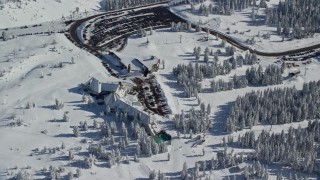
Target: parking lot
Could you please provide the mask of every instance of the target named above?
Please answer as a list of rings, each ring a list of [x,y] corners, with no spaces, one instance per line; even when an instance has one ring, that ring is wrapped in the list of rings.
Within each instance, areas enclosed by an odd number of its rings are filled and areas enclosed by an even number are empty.
[[[98,17],[100,18],[94,21],[90,26],[86,26],[84,31],[84,39],[88,41],[88,45],[100,49],[103,47],[107,49],[112,49],[120,46],[125,42],[124,39],[129,35],[134,33],[141,28],[148,28],[152,27],[154,29],[159,28],[170,27],[172,21],[178,22],[180,20],[170,12],[164,7],[155,7],[153,8],[146,9],[135,11],[130,11],[128,14],[118,15],[113,18],[109,16]],[[86,34],[90,34],[90,36],[85,35]]]
[[[140,101],[149,109],[155,113],[163,116],[165,115],[172,114],[172,112],[168,104],[167,99],[160,85],[157,81],[155,77],[154,76],[143,80],[143,79],[138,78],[134,79],[134,82],[137,84],[138,88],[139,95],[138,96]]]

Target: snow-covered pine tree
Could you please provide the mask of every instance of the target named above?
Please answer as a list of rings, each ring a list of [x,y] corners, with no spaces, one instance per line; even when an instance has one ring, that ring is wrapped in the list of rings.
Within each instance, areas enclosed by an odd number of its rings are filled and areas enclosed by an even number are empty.
[[[73,133],[75,137],[78,137],[79,135],[79,130],[78,126],[74,126],[73,129]]]

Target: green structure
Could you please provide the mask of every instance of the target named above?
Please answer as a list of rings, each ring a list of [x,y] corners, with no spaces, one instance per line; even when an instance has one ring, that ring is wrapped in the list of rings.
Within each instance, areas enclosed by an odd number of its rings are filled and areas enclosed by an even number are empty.
[[[168,134],[164,131],[160,131],[160,133],[159,133],[153,138],[156,143],[159,143],[165,141],[170,141],[171,139],[171,135]]]

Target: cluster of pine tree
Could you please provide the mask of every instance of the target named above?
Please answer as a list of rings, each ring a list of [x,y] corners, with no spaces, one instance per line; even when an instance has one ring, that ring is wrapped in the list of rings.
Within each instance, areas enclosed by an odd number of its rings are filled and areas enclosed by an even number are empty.
[[[179,64],[178,66],[173,68],[173,75],[177,77],[177,83],[180,84],[184,85],[184,93],[186,97],[196,97],[197,95],[201,90],[201,81],[205,78],[213,78],[217,76],[218,75],[224,75],[229,74],[232,69],[232,65],[230,64],[228,60],[225,60],[222,65],[216,62],[215,62],[204,64],[195,63],[195,64],[190,63],[187,65],[183,64]]]
[[[198,47],[194,47],[193,54],[195,56],[196,60],[199,60],[200,58],[201,52],[201,48],[199,45]]]
[[[209,47],[206,47],[204,51],[204,62],[207,63],[209,62],[209,55],[212,55],[210,56],[214,55],[214,62],[216,62],[216,64],[219,60],[218,55],[222,54],[221,53],[221,50],[220,49],[216,51],[218,52],[215,53],[215,56],[212,49],[210,51]],[[194,55],[196,60],[199,60],[201,55],[201,48],[199,45],[198,47],[194,47],[193,51],[193,55]],[[224,40],[223,42],[225,42]]]
[[[320,14],[320,1],[316,0],[287,0],[283,1],[279,1],[277,8],[267,10],[267,15],[265,19],[266,24],[273,25],[277,25],[277,30],[278,34],[293,38],[298,38],[298,39],[313,35],[315,33],[320,33],[320,22],[319,18]]]
[[[184,134],[189,133],[191,137],[193,133],[197,133],[206,132],[211,128],[212,124],[212,119],[208,118],[211,112],[211,107],[209,103],[206,108],[204,103],[200,103],[200,110],[195,110],[193,106],[186,114],[183,110],[180,114],[176,114],[173,120],[175,124],[176,128],[182,129]]]
[[[142,154],[150,157],[151,156],[156,154],[163,153],[167,152],[167,146],[164,142],[156,143],[152,138],[148,136],[144,129],[137,124],[134,124],[132,128],[133,128],[132,134],[132,138],[137,140],[138,143],[136,147],[136,154],[138,155],[142,155]]]
[[[282,129],[282,132],[278,134],[272,133],[263,130],[256,140],[253,133],[247,133],[241,137],[239,136],[241,146],[253,148],[256,150],[254,156],[259,160],[265,162],[269,164],[274,163],[280,163],[286,166],[291,166],[294,170],[301,171],[310,173],[312,172],[320,174],[320,164],[318,152],[319,148],[318,144],[320,140],[320,120],[315,120],[317,121],[310,122],[306,128],[301,128],[293,129],[291,126],[286,134]]]
[[[226,48],[225,46],[226,55],[229,56],[233,56],[236,51],[236,48],[232,46],[227,46]]]
[[[222,64],[219,61],[217,54],[222,54],[218,49],[213,62],[209,62],[209,55],[213,55],[213,51],[207,47],[204,51],[204,61],[206,64],[193,63],[195,64],[190,63],[187,65],[183,64],[179,64],[178,66],[173,68],[173,75],[177,77],[177,83],[184,85],[183,94],[187,97],[197,97],[198,93],[201,92],[201,81],[205,78],[213,78],[219,75],[225,75],[230,73],[232,69],[236,69],[237,65],[241,67],[244,65],[251,65],[255,64],[259,61],[256,54],[249,53],[248,51],[244,57],[240,55],[235,58],[233,56],[235,52],[235,48],[230,46],[224,47],[226,42],[222,40],[222,45],[226,50],[226,55],[231,56],[228,60],[224,60]],[[249,79],[242,78],[234,76],[232,81],[228,82],[224,82],[220,79],[218,82],[212,81],[211,83],[211,87],[214,92],[229,90],[234,89],[243,88],[247,86]],[[273,83],[278,84],[282,82],[282,78],[278,79],[279,72],[276,66],[270,66],[265,70],[266,77],[262,85],[272,85]],[[201,47],[194,47],[193,52],[197,60],[200,59],[201,51]],[[251,77],[256,77],[254,72]],[[255,69],[253,68],[250,70],[255,71]],[[280,70],[283,72],[283,69]],[[263,75],[260,76],[263,78]]]
[[[179,32],[190,31],[192,30],[191,23],[188,21],[187,23],[181,22],[183,23],[179,22],[178,23],[172,22],[171,25],[171,31],[175,32]]]
[[[243,65],[252,65],[258,63],[259,60],[256,54],[254,53],[247,52],[244,59],[242,56],[240,56],[236,57],[240,59],[239,60],[241,59],[243,61]]]
[[[215,169],[222,168],[224,169],[227,168],[238,165],[239,163],[243,162],[243,156],[239,156],[238,154],[234,153],[234,150],[228,151],[228,149],[225,145],[224,150],[220,151],[217,152],[217,156],[216,160],[214,159],[211,160],[214,165],[215,163]]]
[[[116,10],[120,9],[133,7],[146,5],[151,4],[157,3],[165,1],[166,0],[143,0],[145,1],[137,0],[130,0],[132,1],[126,0],[105,0],[105,10],[108,11]]]
[[[226,82],[221,79],[220,79],[217,81],[211,81],[210,86],[213,92],[228,91],[226,90],[238,89],[247,87],[248,83],[247,79],[244,77],[240,77],[235,74],[232,80],[228,82]]]
[[[167,179],[164,174],[164,173],[159,170],[158,173],[154,170],[150,172],[149,175],[149,180],[167,180]]]
[[[269,176],[268,171],[268,167],[267,165],[263,166],[259,161],[255,161],[255,159],[252,164],[253,165],[250,165],[245,168],[244,175],[245,180],[256,179],[260,179],[267,180]]]
[[[177,83],[180,84],[184,85],[184,93],[185,97],[197,97],[198,93],[200,92],[202,88],[201,86],[201,82],[203,78],[203,74],[201,71],[199,64],[197,63],[194,65],[190,63],[188,65],[180,64],[176,67],[173,68],[173,75],[177,76]]]
[[[320,118],[320,81],[314,82],[305,83],[302,90],[298,91],[295,87],[280,89],[281,88],[269,89],[262,92],[260,91],[248,93],[245,96],[237,98],[233,106],[230,110],[229,115],[226,121],[225,131],[230,132],[237,130],[241,130],[246,127],[251,127],[259,123],[272,124],[282,124],[302,121],[306,119],[311,119]]]
[[[280,68],[276,65],[268,65],[263,73],[263,69],[261,65],[260,64],[258,68],[252,67],[251,67],[250,71],[248,68],[245,75],[247,80],[249,84],[254,85],[260,85],[264,86],[273,85],[282,84],[282,74],[284,70],[284,68],[282,67]]]
[[[202,15],[208,16],[208,14],[213,14],[230,15],[232,14],[236,11],[241,11],[246,8],[247,8],[251,5],[256,6],[256,1],[254,0],[225,0],[227,1],[221,0],[215,0],[216,6],[214,6],[211,4],[210,4],[207,6],[203,4],[201,4],[198,11]],[[191,9],[194,10],[195,10],[194,4],[191,4]]]
[[[228,91],[226,90],[238,89],[247,87],[248,84],[255,85],[260,85],[264,86],[280,84],[282,83],[282,79],[283,67],[279,68],[278,66],[274,65],[269,65],[263,73],[262,69],[262,65],[257,68],[251,67],[251,69],[247,69],[246,74],[244,77],[239,77],[236,75],[234,75],[232,80],[228,82],[226,82],[221,79],[220,78],[218,81],[212,80],[210,86],[213,92]]]
[[[102,136],[102,140],[98,144],[90,145],[89,150],[89,154],[93,155],[99,159],[106,160],[110,167],[115,164],[120,162],[124,159],[126,163],[130,163],[128,157],[123,158],[121,151],[125,150],[130,143],[128,130],[124,121],[118,129],[114,120],[109,123],[103,123],[105,122],[100,123],[100,135]],[[131,133],[130,136],[132,141],[137,142],[136,150],[134,158],[136,162],[139,155],[143,155],[150,156],[156,154],[167,152],[167,146],[164,142],[156,143],[146,132],[144,128],[137,123],[132,122],[129,129]],[[86,164],[90,165],[91,160],[87,158],[85,161]],[[114,135],[118,135],[120,137],[115,140]]]
[[[223,169],[235,166],[243,162],[244,158],[242,154],[240,155],[236,154],[233,150],[230,151],[225,145],[224,150],[222,150],[217,152],[217,156],[216,158],[212,157],[212,159],[208,160],[200,161],[195,163],[195,167],[191,170],[193,171],[188,171],[188,167],[186,163],[183,164],[183,168],[181,172],[181,179],[185,180],[190,179],[199,179],[201,175],[201,174],[200,173],[202,170],[203,176],[207,177],[204,179],[210,179],[210,178],[206,176],[206,171],[210,171],[219,169]],[[268,177],[268,173],[266,167],[261,166],[258,165],[248,169],[251,171],[248,171],[248,176],[253,177],[253,176],[262,178],[264,177]],[[237,179],[234,176],[233,179]]]

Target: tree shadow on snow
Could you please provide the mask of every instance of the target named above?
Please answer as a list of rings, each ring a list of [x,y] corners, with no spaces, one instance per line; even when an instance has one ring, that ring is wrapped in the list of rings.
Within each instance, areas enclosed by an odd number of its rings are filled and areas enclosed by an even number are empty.
[[[182,91],[183,91],[183,85],[181,85],[177,84],[175,76],[171,74],[160,74],[168,80],[170,81],[163,82],[176,92],[173,93],[173,92],[170,93],[174,96],[182,99],[185,98]]]
[[[201,93],[212,93],[212,89],[210,88],[202,88]]]
[[[48,120],[48,122],[61,123],[66,122],[62,119],[50,119],[52,120]]]
[[[167,178],[168,176],[170,180],[181,180],[181,171],[177,171],[178,172],[169,172],[165,173],[165,175]],[[188,174],[192,174],[194,172],[194,168],[192,167],[193,168],[188,168],[187,170]],[[183,166],[181,164],[181,169],[182,171]]]
[[[90,132],[86,131],[80,131],[79,133],[81,137],[88,138],[93,140],[97,140],[101,139],[101,136],[99,136],[99,132],[93,131],[95,132],[89,131]]]
[[[45,106],[40,106],[41,108],[48,109],[55,110],[55,106],[53,105],[47,105]]]
[[[52,158],[50,159],[53,161],[69,161],[69,157],[66,155],[62,156],[60,156]]]
[[[278,164],[273,164],[268,166],[269,174],[270,175],[276,176],[277,174],[281,173],[284,178],[289,179],[290,177],[290,173],[291,173],[293,177],[296,173],[298,177],[300,179],[301,179],[305,177],[317,179],[320,177],[315,174],[304,173],[299,171],[296,171],[288,167],[283,166]]]
[[[37,172],[33,175],[36,176],[37,176],[37,180],[47,180],[48,179],[47,176],[48,178],[50,174],[49,171],[36,171]],[[39,176],[45,176],[43,178],[39,178]]]
[[[175,131],[176,129],[174,124],[173,121],[168,121],[170,120],[166,121],[158,121],[157,123],[164,127],[165,127],[166,130],[171,131]]]
[[[203,157],[203,155],[201,154],[197,154],[193,155],[187,155],[186,157],[190,158],[195,157]]]
[[[60,134],[54,135],[54,137],[61,137],[66,138],[75,137],[73,133],[62,133]]]
[[[64,103],[71,104],[77,104],[82,103],[84,102],[80,100],[78,101],[72,101],[66,102]]]
[[[244,20],[239,22],[243,22],[245,23],[249,26],[263,26],[265,25],[264,21],[265,15],[256,15],[256,20],[254,21],[252,21],[252,17],[251,19],[252,14],[248,12],[244,12],[246,13],[241,13],[249,19],[251,20]]]
[[[103,161],[96,160],[97,162],[95,164],[96,167],[103,168],[110,168],[107,162],[103,162]],[[97,163],[98,162],[100,163]]]
[[[226,120],[228,116],[230,110],[234,102],[228,102],[227,104],[218,106],[218,110],[219,109],[214,115],[213,125],[211,129],[210,128],[210,132],[214,134],[215,135],[222,135],[227,134],[224,132],[224,128]]]
[[[76,160],[71,162],[70,161],[69,166],[77,168],[82,168],[80,169],[84,168],[84,166],[83,161],[79,160]]]
[[[153,162],[164,162],[169,161],[167,159],[164,159],[160,160],[153,160]]]

